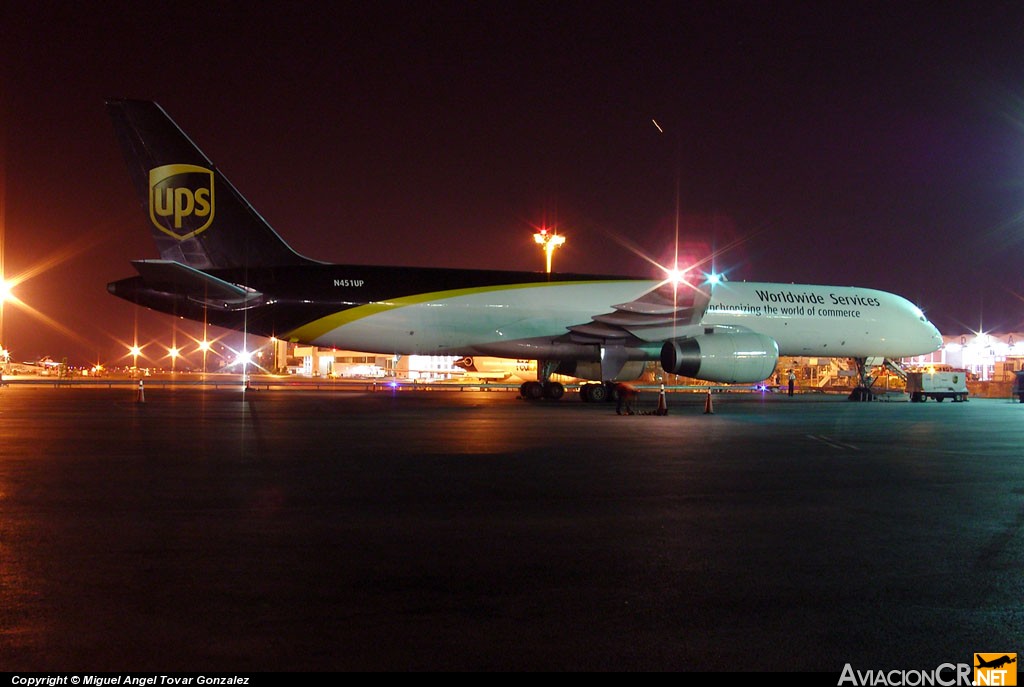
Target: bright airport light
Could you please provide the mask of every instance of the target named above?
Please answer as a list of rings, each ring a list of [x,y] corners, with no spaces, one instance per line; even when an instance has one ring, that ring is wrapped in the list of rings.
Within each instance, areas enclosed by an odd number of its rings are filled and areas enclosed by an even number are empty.
[[[665,268],[666,278],[667,281],[675,285],[687,283],[687,274],[688,270],[684,269],[680,269],[678,265],[672,268]]]
[[[565,243],[565,236],[552,232],[550,234],[546,228],[543,228],[533,235],[535,242],[542,247],[546,255],[546,272],[550,274],[552,270],[552,258],[554,250]]]

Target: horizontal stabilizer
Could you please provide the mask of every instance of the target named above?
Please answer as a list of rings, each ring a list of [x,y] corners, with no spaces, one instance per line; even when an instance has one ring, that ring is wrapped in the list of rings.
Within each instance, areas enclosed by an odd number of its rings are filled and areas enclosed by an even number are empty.
[[[232,310],[247,307],[262,302],[263,295],[256,290],[240,285],[230,283],[202,271],[174,261],[160,260],[140,260],[132,262],[148,287],[156,290],[184,295],[196,302],[221,309]]]

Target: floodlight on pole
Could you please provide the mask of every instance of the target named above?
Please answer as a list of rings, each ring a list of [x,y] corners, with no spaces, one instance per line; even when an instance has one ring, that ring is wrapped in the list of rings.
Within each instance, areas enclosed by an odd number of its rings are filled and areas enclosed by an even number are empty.
[[[138,371],[138,358],[143,350],[136,343],[129,347],[129,355],[132,355],[133,361],[132,371],[133,377]]]
[[[203,357],[203,374],[205,375],[207,371],[207,355],[210,350],[210,344],[205,338],[197,345],[202,353]]]
[[[3,350],[1,363],[6,371],[6,366],[9,360],[9,353],[6,348],[3,348],[4,334],[3,324],[5,303],[13,297],[12,291],[13,287],[13,283],[4,278],[0,270],[0,346]],[[3,265],[0,265],[1,270]]]
[[[546,271],[549,275],[552,270],[552,256],[555,249],[565,243],[565,236],[550,231],[550,234],[546,228],[539,231],[533,235],[535,242],[542,247],[546,255]]]

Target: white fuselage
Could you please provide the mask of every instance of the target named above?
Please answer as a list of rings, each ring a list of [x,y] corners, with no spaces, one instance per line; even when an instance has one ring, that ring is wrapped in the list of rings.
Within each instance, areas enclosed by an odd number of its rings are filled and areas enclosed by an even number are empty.
[[[319,346],[334,346],[357,350],[410,354],[465,355],[487,354],[536,359],[527,344],[520,355],[514,352],[489,353],[516,342],[543,340],[565,335],[569,326],[589,322],[594,315],[609,311],[613,304],[634,301],[658,285],[655,281],[616,280],[612,281],[544,282],[445,291],[383,301],[346,310],[301,328],[292,335]]]
[[[651,280],[613,280],[565,283],[547,282],[446,291],[383,301],[348,309],[300,328],[293,335],[316,345],[389,353],[455,355],[490,355],[531,358],[573,356],[578,346],[553,341],[566,335],[569,327],[584,324],[618,304],[630,303],[665,283]],[[699,335],[708,327],[722,326],[764,334],[777,341],[780,355],[836,357],[905,357],[935,351],[942,342],[937,330],[912,303],[896,294],[858,287],[738,282],[724,282],[714,285],[700,321],[651,329],[635,328],[628,331],[649,344],[642,356],[657,359],[657,344],[670,337]]]

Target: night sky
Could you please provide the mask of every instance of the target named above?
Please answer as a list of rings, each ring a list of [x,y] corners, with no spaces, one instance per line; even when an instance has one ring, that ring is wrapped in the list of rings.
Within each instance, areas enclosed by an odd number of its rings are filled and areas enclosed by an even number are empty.
[[[683,254],[703,257],[717,250],[713,266],[735,280],[857,285],[894,291],[920,304],[944,334],[1024,329],[1024,2],[838,3],[687,2],[646,4],[551,3],[232,3],[228,2],[0,4],[0,134],[5,227],[4,269],[8,278],[33,271],[14,293],[40,315],[6,305],[2,341],[19,361],[46,354],[76,364],[122,364],[137,325],[141,342],[185,345],[202,327],[145,311],[106,294],[106,282],[134,275],[129,259],[158,257],[102,103],[110,96],[157,100],[295,249],[308,256],[332,262],[541,270],[544,257],[530,239],[536,225],[547,222],[569,238],[555,256],[555,271],[662,276],[640,253],[665,264],[672,253],[678,187]],[[146,351],[156,365],[163,355],[153,343]]]

